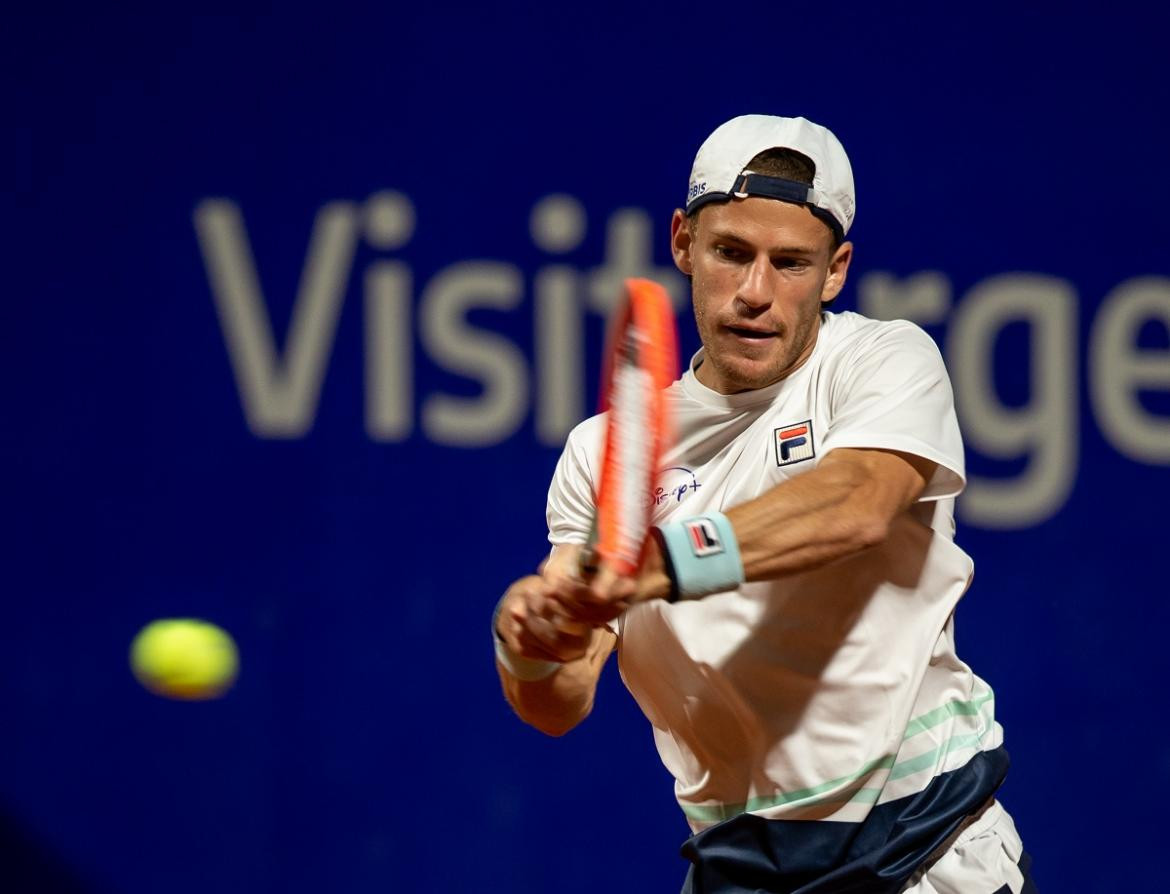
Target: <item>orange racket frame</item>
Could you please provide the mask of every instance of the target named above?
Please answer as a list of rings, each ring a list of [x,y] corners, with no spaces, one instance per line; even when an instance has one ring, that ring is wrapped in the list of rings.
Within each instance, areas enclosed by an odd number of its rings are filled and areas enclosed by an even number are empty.
[[[650,496],[662,456],[672,438],[664,391],[675,379],[679,365],[674,312],[668,293],[661,285],[645,279],[630,279],[625,281],[625,293],[610,327],[602,377],[601,409],[608,412],[603,461],[594,527],[596,540],[592,547],[591,566],[602,559],[622,575],[634,574],[638,568],[652,508]]]

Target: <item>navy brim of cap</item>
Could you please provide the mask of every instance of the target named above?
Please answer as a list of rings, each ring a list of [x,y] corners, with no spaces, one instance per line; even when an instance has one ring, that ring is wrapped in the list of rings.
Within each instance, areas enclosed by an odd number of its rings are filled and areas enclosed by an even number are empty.
[[[732,193],[714,191],[705,193],[697,197],[686,206],[686,214],[690,215],[706,204],[729,201],[732,197],[745,198],[751,196],[769,198],[807,207],[812,214],[828,226],[839,244],[844,241],[845,234],[842,226],[832,214],[809,201],[812,188],[806,183],[751,173],[740,174],[734,185]]]

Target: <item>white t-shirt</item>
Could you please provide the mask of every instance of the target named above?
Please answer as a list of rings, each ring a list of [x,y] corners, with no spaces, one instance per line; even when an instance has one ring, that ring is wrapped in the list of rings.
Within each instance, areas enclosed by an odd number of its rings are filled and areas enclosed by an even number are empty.
[[[724,396],[700,384],[694,373],[703,352],[667,391],[678,441],[665,460],[653,495],[655,523],[730,508],[816,466],[835,447],[884,448],[919,455],[938,464],[918,504],[895,522],[887,543],[821,569],[674,604],[659,599],[636,605],[620,618],[618,648],[622,678],[652,724],[661,759],[676,779],[676,796],[695,832],[746,811],[769,818],[862,821],[873,805],[920,792],[935,776],[964,765],[973,754],[1002,744],[991,691],[955,654],[951,614],[972,578],[972,560],[953,543],[953,500],[965,484],[962,444],[945,367],[934,341],[911,322],[876,322],[854,313],[826,313],[810,359],[789,377],[764,389]],[[589,529],[603,444],[603,416],[585,420],[571,433],[549,489],[547,516],[551,543],[583,543]]]

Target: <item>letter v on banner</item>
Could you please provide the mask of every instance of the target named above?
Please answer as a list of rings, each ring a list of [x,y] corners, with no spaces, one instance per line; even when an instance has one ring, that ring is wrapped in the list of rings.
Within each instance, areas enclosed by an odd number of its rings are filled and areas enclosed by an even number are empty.
[[[356,246],[358,214],[353,203],[335,202],[323,206],[315,219],[282,357],[277,350],[271,320],[264,302],[248,237],[238,205],[228,199],[209,199],[198,203],[192,216],[248,426],[258,437],[295,438],[304,435],[313,424],[327,361],[330,355]]]

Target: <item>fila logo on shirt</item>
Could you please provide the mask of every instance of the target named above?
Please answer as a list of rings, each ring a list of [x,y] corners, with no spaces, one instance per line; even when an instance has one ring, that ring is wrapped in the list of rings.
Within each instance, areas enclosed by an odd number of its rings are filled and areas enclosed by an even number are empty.
[[[700,517],[684,521],[683,524],[687,531],[693,552],[696,557],[703,557],[724,552],[724,547],[718,531],[713,523],[708,518]]]
[[[813,430],[811,420],[802,422],[775,429],[774,434],[776,462],[778,466],[785,466],[815,457]]]

